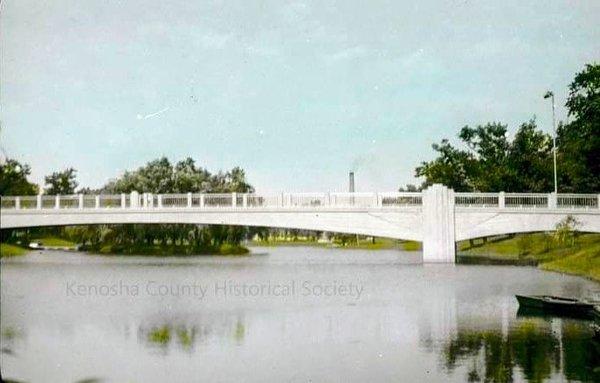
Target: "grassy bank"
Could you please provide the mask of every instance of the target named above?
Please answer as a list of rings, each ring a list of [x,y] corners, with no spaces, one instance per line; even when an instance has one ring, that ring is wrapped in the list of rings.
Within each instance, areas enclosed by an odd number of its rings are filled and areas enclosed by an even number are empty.
[[[7,257],[18,256],[26,254],[29,251],[26,249],[15,245],[4,243],[0,243],[0,257]]]
[[[213,247],[201,249],[192,249],[188,246],[176,245],[162,245],[156,244],[154,245],[122,246],[120,245],[105,245],[98,249],[92,249],[83,247],[81,250],[87,251],[91,253],[106,255],[131,255],[154,256],[186,256],[209,255],[221,255],[234,256],[245,255],[250,252],[246,247],[239,245],[224,244],[219,247]]]
[[[413,241],[403,241],[387,238],[376,238],[374,242],[370,239],[364,239],[357,241],[353,241],[344,243],[340,242],[319,241],[309,238],[299,237],[301,238],[279,238],[262,241],[253,240],[250,244],[254,246],[272,247],[279,246],[310,246],[326,248],[356,249],[375,250],[397,249],[405,251],[417,251],[421,250],[421,243]]]
[[[583,276],[600,282],[600,234],[582,234],[578,236],[574,243],[567,245],[559,245],[553,236],[543,233],[536,233],[532,234],[521,234],[510,237],[490,238],[484,243],[480,239],[474,244],[465,241],[458,244],[459,258],[462,263],[481,263],[536,264],[542,269]]]
[[[50,247],[62,247],[75,248],[76,244],[72,241],[54,236],[48,236],[46,237],[42,237],[32,238],[29,242],[35,242],[39,243],[43,246]]]

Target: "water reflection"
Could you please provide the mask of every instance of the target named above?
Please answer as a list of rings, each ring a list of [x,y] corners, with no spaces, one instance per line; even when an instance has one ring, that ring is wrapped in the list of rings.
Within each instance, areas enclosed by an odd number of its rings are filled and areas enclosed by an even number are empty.
[[[240,317],[233,323],[222,323],[216,328],[212,322],[201,324],[164,323],[157,325],[146,326],[140,325],[138,329],[138,339],[140,343],[145,345],[152,350],[157,350],[166,355],[172,348],[189,352],[193,352],[198,344],[210,341],[210,338],[217,342],[229,339],[233,340],[236,344],[242,344],[246,334],[246,326]]]
[[[532,268],[435,265],[419,266],[403,263],[405,255],[396,253],[294,248],[273,248],[267,256],[240,259],[208,258],[173,260],[100,258],[67,253],[24,257],[18,260],[2,260],[0,358],[3,377],[23,382],[79,382],[94,379],[108,382],[225,381],[409,381],[488,382],[531,381],[600,380],[593,367],[599,364],[597,343],[592,342],[590,323],[582,320],[518,317],[514,293],[585,296],[599,288],[595,283],[574,277],[561,277]],[[149,281],[167,285],[192,282],[213,286],[227,281],[270,284],[292,280],[327,285],[344,281],[362,285],[365,291],[360,298],[344,296],[260,296],[242,297],[208,294],[202,299],[186,296],[82,296],[67,294],[65,286],[73,281],[86,286],[118,283],[143,285]]]
[[[15,350],[16,346],[16,342],[23,339],[24,335],[21,329],[13,326],[6,326],[1,329],[0,333],[2,342],[1,343],[0,354],[14,356],[16,355]]]
[[[449,373],[461,366],[468,368],[465,379],[472,382],[511,382],[525,379],[530,382],[541,382],[551,378],[556,374],[562,374],[567,380],[588,381],[600,381],[600,369],[593,366],[600,366],[600,344],[594,338],[588,322],[568,319],[558,319],[550,320],[539,318],[525,318],[514,321],[505,333],[501,328],[479,330],[462,328],[442,346],[443,365]]]
[[[140,326],[138,339],[143,343],[153,349],[159,350],[166,355],[171,347],[176,347],[181,350],[190,352],[193,351],[197,338],[198,330],[195,326],[177,325],[173,325],[163,324],[163,325],[146,328]]]

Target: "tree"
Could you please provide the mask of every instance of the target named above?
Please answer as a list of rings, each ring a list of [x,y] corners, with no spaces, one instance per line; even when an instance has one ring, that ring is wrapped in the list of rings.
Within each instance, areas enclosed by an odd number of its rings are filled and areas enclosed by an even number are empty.
[[[243,169],[236,167],[226,172],[220,172],[214,175],[201,167],[197,167],[194,160],[189,157],[172,165],[166,156],[152,161],[134,171],[127,172],[121,177],[111,181],[102,189],[109,193],[128,193],[132,191],[156,193],[185,193],[190,192],[195,193],[204,192],[223,193],[240,192],[240,193],[253,191],[252,187],[247,181]]]
[[[135,170],[126,172],[120,177],[109,182],[102,188],[102,192],[113,193],[128,193],[132,191],[155,193],[178,193],[221,192],[225,193],[238,192],[250,192],[254,190],[247,181],[243,169],[236,167],[229,171],[212,174],[208,171],[196,165],[195,161],[189,157],[172,165],[168,158],[162,157],[151,161]],[[95,243],[100,246],[104,242],[115,246],[114,251],[135,251],[136,246],[153,246],[157,243],[164,247],[169,246],[177,246],[177,251],[184,251],[190,253],[213,252],[222,250],[222,246],[238,245],[243,239],[248,237],[250,231],[244,227],[232,227],[216,225],[209,226],[182,224],[162,224],[158,225],[142,224],[134,225],[108,225],[105,234],[95,236],[88,232],[84,232],[86,238],[100,239]],[[180,246],[186,246],[183,250]]]
[[[400,192],[418,192],[422,191],[423,187],[421,184],[421,186],[417,186],[413,184],[406,184],[406,186],[402,187],[402,186],[397,190]]]
[[[461,129],[459,137],[469,150],[457,149],[445,139],[439,144],[434,144],[433,148],[438,154],[436,159],[423,163],[415,169],[416,176],[425,178],[424,187],[436,183],[442,183],[458,191],[550,192],[553,188],[552,161],[552,140],[549,135],[537,129],[535,120],[530,120],[520,126],[512,142],[508,138],[506,125],[491,123],[473,128],[466,126]],[[560,123],[557,132],[559,192],[596,193],[600,190],[600,64],[588,64],[581,73],[577,73],[569,88],[569,94],[566,104],[572,121],[566,124]]]
[[[548,191],[553,189],[552,154],[552,138],[547,134],[537,129],[535,119],[522,124],[509,147],[507,167],[510,172],[510,179],[505,185],[504,191],[515,192],[533,192]]]
[[[468,147],[474,154],[474,160],[468,170],[467,177],[474,190],[483,191],[490,191],[505,190],[511,175],[510,169],[508,167],[508,158],[509,144],[507,136],[507,126],[499,123],[489,123],[485,125],[479,125],[473,129],[468,126],[462,127],[459,137]]]
[[[20,163],[16,160],[7,158],[5,162],[0,164],[0,195],[6,196],[15,195],[36,195],[38,192],[38,186],[29,182],[27,178],[30,174],[31,170],[29,165]]]
[[[432,161],[422,163],[416,170],[416,176],[425,177],[424,187],[436,183],[441,183],[459,192],[466,191],[494,192],[498,191],[517,192],[545,192],[551,190],[552,184],[551,159],[552,147],[551,137],[537,129],[535,120],[530,120],[520,126],[512,141],[508,139],[507,126],[499,123],[490,123],[474,127],[464,126],[458,136],[469,150],[463,150],[453,147],[446,138],[439,144],[434,144],[433,148],[438,152],[438,157]]]
[[[471,172],[476,161],[470,153],[454,148],[447,139],[443,139],[441,143],[432,145],[433,149],[440,154],[435,160],[428,162],[423,162],[415,171],[417,177],[425,177],[424,186],[429,186],[435,183],[441,183],[457,191],[469,191],[473,190],[473,186],[469,182],[468,176]]]
[[[556,224],[555,229],[555,238],[559,245],[564,246],[573,246],[575,242],[578,235],[578,229],[581,225],[581,222],[571,215],[566,216],[566,217]]]
[[[210,181],[211,173],[204,169],[196,166],[195,161],[189,157],[177,163],[174,170],[174,189],[178,192],[182,193],[189,192],[200,192],[208,190],[210,187]]]
[[[577,74],[569,87],[569,95],[565,106],[568,108],[569,114],[574,120],[567,124],[560,124],[557,133],[558,155],[558,170],[560,179],[559,188],[562,192],[594,193],[600,191],[600,64],[587,64],[583,71]]]
[[[78,184],[75,179],[76,177],[76,170],[73,168],[68,168],[64,170],[59,172],[55,172],[50,175],[45,177],[45,182],[47,186],[46,193],[51,195],[62,194],[62,195],[73,194]]]

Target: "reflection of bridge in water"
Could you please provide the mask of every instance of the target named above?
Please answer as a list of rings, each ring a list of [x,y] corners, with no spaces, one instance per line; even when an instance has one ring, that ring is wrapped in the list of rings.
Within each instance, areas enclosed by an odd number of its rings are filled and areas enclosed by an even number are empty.
[[[455,257],[455,241],[501,234],[553,230],[559,221],[570,215],[577,219],[581,231],[600,232],[600,194],[457,193],[442,185],[434,185],[422,192],[354,193],[283,193],[279,194],[239,193],[217,194],[156,194],[135,192],[117,195],[87,195],[2,197],[1,229],[11,228],[64,225],[142,223],[177,223],[234,225],[276,227],[360,234],[419,241],[423,242],[424,262],[453,262]]]

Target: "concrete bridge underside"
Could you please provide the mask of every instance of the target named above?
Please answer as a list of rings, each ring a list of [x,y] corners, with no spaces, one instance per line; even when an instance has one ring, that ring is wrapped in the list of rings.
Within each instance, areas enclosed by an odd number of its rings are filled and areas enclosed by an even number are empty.
[[[422,241],[422,221],[420,209],[412,209],[405,211],[366,210],[348,211],[323,210],[311,211],[269,210],[271,211],[233,210],[216,209],[212,210],[204,210],[166,209],[145,211],[117,210],[113,212],[101,211],[97,212],[81,211],[66,212],[40,211],[29,211],[25,214],[2,215],[0,227],[6,228],[66,225],[146,223],[151,224],[156,223],[160,224],[173,223],[233,225],[246,226],[257,226],[324,231],[375,236]]]
[[[257,226],[324,231],[385,237],[423,242],[433,227],[424,227],[422,208],[405,208],[407,209],[338,211],[334,210],[295,211],[280,209],[254,211],[250,210],[228,210],[220,209],[199,211],[194,209],[128,210],[99,211],[75,210],[70,212],[47,210],[38,211],[34,210],[14,212],[0,215],[0,227],[7,228],[101,224],[129,224],[133,223],[156,224],[176,223]],[[600,233],[600,218],[597,213],[583,210],[578,212],[550,211],[531,211],[499,209],[493,212],[488,208],[479,210],[457,208],[454,214],[455,241],[503,234],[554,230],[556,225],[568,215],[575,217],[580,224],[577,230]]]

